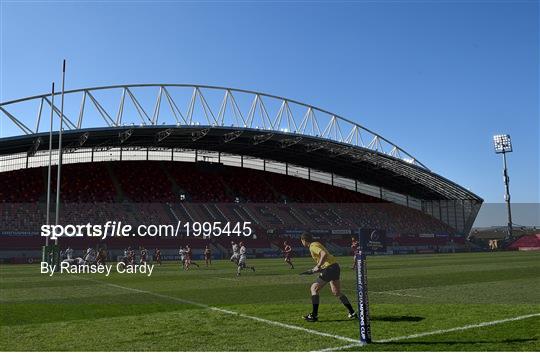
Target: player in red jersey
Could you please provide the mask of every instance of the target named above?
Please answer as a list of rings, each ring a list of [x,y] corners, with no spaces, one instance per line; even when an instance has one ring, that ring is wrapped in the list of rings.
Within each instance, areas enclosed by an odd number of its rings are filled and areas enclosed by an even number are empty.
[[[358,240],[354,237],[352,237],[351,240],[351,247],[353,258],[353,264],[352,269],[356,269],[357,265],[357,257],[359,249],[359,244]]]
[[[283,251],[285,259],[285,263],[289,264],[290,268],[290,269],[294,269],[294,265],[292,263],[292,259],[291,261],[292,255],[292,248],[288,243],[287,241],[284,241],[283,246],[284,244],[284,249]]]
[[[135,250],[131,249],[131,247],[128,247],[128,253],[127,257],[128,261],[128,265],[132,266],[135,265]]]
[[[107,254],[106,250],[102,248],[100,248],[97,253],[96,262],[98,264],[104,265],[106,264]]]
[[[196,263],[192,261],[192,250],[190,246],[188,245],[186,245],[185,252],[185,269],[188,270],[189,270],[190,266],[193,265],[197,266],[198,269],[199,267],[200,266]]]
[[[154,254],[156,263],[157,262],[161,267],[162,262],[161,253],[160,249],[156,248]]]
[[[211,250],[207,244],[204,251],[204,257],[206,266],[209,267],[207,266],[211,265],[212,259],[212,254]]]

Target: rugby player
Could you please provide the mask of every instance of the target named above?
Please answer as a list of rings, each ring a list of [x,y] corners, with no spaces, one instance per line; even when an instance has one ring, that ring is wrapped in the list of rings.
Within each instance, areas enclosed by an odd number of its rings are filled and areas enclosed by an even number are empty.
[[[197,266],[198,269],[199,267],[199,265],[193,261],[192,260],[192,250],[190,246],[188,245],[186,245],[185,252],[185,266],[186,270],[189,270],[190,266],[193,265]]]
[[[358,240],[354,237],[352,237],[351,240],[351,248],[353,256],[353,267],[352,265],[351,269],[356,269],[357,265],[357,258],[359,250],[359,244]]]
[[[238,264],[239,256],[239,249],[237,244],[233,241],[231,241],[232,253],[233,253],[230,259],[230,261],[236,263],[234,264]]]
[[[80,257],[74,258],[73,255],[74,251],[71,247],[67,246],[69,247],[65,250],[64,254],[66,257],[67,258],[61,261],[72,265],[83,265],[85,261],[84,260],[84,259]]]
[[[161,267],[162,262],[161,253],[160,249],[156,248],[154,254],[155,260]]]
[[[94,264],[96,260],[96,250],[90,247],[89,247],[86,252],[84,259],[85,260],[85,264]]]
[[[184,248],[181,246],[179,250],[179,254],[181,262],[182,267],[185,271],[186,270],[185,259],[186,261],[186,256]]]
[[[146,264],[147,262],[147,257],[148,253],[146,249],[142,246],[140,248],[140,264]]]
[[[240,248],[239,253],[239,257],[237,271],[237,276],[240,276],[240,271],[243,269],[250,268],[254,273],[255,271],[255,267],[246,265],[246,255],[247,251],[242,241],[239,244]]]
[[[129,247],[126,249],[124,249],[123,255],[120,260],[119,263],[123,264],[122,268],[125,268],[129,263],[129,255],[130,249]]]
[[[68,246],[64,253],[66,257],[67,260],[71,261],[73,257],[73,252],[74,252],[72,248]]]
[[[128,247],[128,263],[130,266],[134,266],[135,264],[135,250],[130,247]]]
[[[289,264],[290,268],[290,269],[294,269],[294,265],[293,265],[291,260],[292,254],[292,248],[288,243],[287,241],[284,241],[284,248],[283,252],[285,257],[285,263]]]
[[[120,266],[117,268],[126,269],[130,264],[131,248],[129,247],[126,249],[124,249],[123,254],[123,255],[118,262],[117,266]]]
[[[204,255],[205,263],[208,268],[209,264],[210,266],[212,261],[212,256],[211,250],[208,245],[205,246]]]
[[[104,248],[100,248],[97,253],[96,262],[98,264],[105,265],[106,263],[107,257],[107,253],[105,249]]]
[[[328,283],[330,283],[330,287],[333,295],[348,309],[348,317],[351,319],[358,317],[347,297],[341,292],[340,283],[340,268],[334,256],[319,242],[314,241],[310,233],[304,232],[301,237],[302,244],[309,249],[310,253],[316,264],[312,271],[321,273],[316,281],[312,284],[310,288],[312,304],[312,312],[303,317],[306,321],[313,322],[318,321],[319,295],[319,291]]]

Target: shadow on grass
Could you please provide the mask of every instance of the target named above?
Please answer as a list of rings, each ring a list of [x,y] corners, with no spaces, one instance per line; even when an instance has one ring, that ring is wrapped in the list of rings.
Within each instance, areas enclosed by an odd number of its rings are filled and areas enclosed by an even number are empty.
[[[425,319],[424,317],[416,316],[374,316],[370,318],[372,321],[376,321],[397,322],[417,322],[421,321]]]

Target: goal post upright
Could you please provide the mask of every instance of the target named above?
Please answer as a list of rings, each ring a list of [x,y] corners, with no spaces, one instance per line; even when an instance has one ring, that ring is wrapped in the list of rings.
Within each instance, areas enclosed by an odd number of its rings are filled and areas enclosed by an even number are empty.
[[[362,244],[361,231],[358,231],[358,238],[359,250],[355,257],[356,265],[357,291],[358,314],[359,326],[359,340],[364,344],[371,343],[371,331],[370,324],[369,305],[368,294],[367,277],[366,254],[366,250]]]

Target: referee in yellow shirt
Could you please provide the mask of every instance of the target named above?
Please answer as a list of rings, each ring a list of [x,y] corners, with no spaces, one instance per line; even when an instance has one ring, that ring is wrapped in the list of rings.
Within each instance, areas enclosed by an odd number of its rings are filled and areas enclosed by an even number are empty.
[[[318,321],[319,291],[328,283],[330,283],[330,287],[333,295],[338,298],[343,305],[348,309],[348,318],[353,319],[358,317],[347,297],[341,293],[340,286],[340,266],[336,261],[334,256],[319,242],[314,241],[310,233],[303,233],[301,237],[301,241],[304,246],[308,248],[312,257],[316,261],[316,266],[311,270],[314,272],[321,272],[316,281],[310,287],[312,303],[312,312],[303,317],[306,321],[313,322]]]

